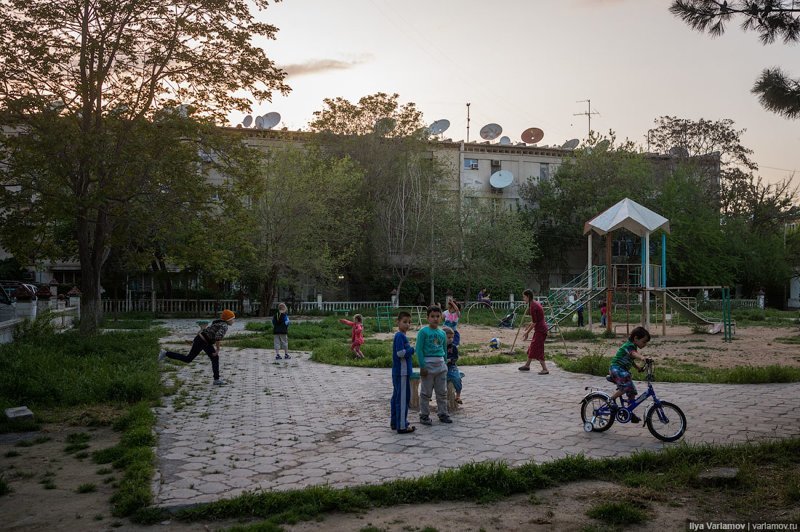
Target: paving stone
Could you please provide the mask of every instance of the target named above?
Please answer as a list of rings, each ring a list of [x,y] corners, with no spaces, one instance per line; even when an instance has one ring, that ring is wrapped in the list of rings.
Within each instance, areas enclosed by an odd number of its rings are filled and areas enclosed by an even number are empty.
[[[519,373],[516,364],[470,367],[465,387],[466,406],[458,410],[451,425],[419,426],[416,412],[409,412],[409,421],[418,427],[413,435],[398,435],[388,429],[390,372],[366,368],[334,368],[309,361],[306,354],[299,353],[287,363],[273,364],[271,350],[231,349],[236,354],[222,360],[222,374],[233,381],[230,387],[210,387],[210,365],[199,358],[191,365],[176,364],[176,377],[184,381],[196,405],[176,411],[167,397],[157,413],[159,479],[156,501],[161,506],[217,500],[251,489],[282,490],[317,484],[341,487],[401,478],[413,478],[476,461],[501,460],[513,465],[544,462],[570,455],[626,456],[643,449],[657,450],[672,446],[657,440],[642,426],[616,424],[604,433],[584,433],[578,406],[587,386],[607,392],[609,385],[603,378],[567,373],[554,366],[546,379]],[[800,396],[800,384],[742,385],[711,385],[655,383],[660,397],[681,406],[688,418],[688,430],[684,440],[689,443],[732,443],[783,438],[800,434],[800,412],[788,398]],[[195,332],[194,320],[168,320],[167,327]],[[244,325],[237,321],[232,332]]]

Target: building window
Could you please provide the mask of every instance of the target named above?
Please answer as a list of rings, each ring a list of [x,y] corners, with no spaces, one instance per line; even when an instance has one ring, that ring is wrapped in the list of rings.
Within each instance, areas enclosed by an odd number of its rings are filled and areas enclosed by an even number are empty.
[[[478,170],[479,167],[477,159],[471,159],[465,158],[464,161],[464,169],[467,170]]]
[[[550,179],[550,164],[548,163],[540,163],[539,167],[540,167],[539,177],[540,181],[546,181]]]

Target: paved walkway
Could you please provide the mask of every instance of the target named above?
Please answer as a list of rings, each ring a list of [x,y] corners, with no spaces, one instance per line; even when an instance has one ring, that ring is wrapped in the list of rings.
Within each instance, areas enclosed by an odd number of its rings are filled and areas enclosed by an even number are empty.
[[[514,466],[530,461],[543,462],[581,453],[589,457],[625,456],[642,449],[657,450],[667,445],[656,440],[643,425],[616,424],[605,433],[584,433],[578,407],[587,385],[606,390],[611,387],[603,378],[567,373],[552,364],[550,376],[518,372],[516,364],[464,367],[464,406],[454,413],[452,425],[420,426],[415,411],[409,411],[409,420],[418,427],[415,434],[399,435],[389,429],[390,370],[337,367],[311,362],[307,353],[294,353],[290,361],[274,361],[272,351],[223,349],[222,375],[232,383],[224,387],[212,387],[210,363],[204,355],[173,374],[183,382],[182,393],[163,399],[165,407],[158,409],[158,473],[154,488],[157,505],[169,506],[211,501],[234,496],[251,489],[286,490],[321,484],[342,487],[419,476],[471,462],[501,459]],[[800,384],[720,385],[654,383],[659,396],[680,406],[688,418],[687,442],[732,443],[800,435],[800,410],[796,405]],[[197,329],[186,322],[167,324],[185,333]]]

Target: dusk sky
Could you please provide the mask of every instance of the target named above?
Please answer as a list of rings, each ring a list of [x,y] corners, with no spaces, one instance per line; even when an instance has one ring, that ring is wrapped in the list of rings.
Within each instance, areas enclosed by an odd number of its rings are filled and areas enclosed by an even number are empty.
[[[592,99],[592,129],[605,133],[612,128],[620,139],[629,138],[643,146],[654,119],[665,114],[690,119],[733,119],[737,129],[746,129],[742,142],[753,151],[760,175],[770,182],[785,178],[800,169],[800,121],[783,118],[763,109],[750,89],[763,68],[780,66],[794,77],[800,76],[798,47],[779,43],[763,47],[756,33],[743,33],[735,20],[720,39],[694,31],[668,12],[670,2],[657,0],[403,0],[284,0],[262,13],[259,18],[280,28],[276,41],[258,41],[277,64],[287,70],[292,93],[254,107],[255,115],[277,110],[282,116],[281,128],[306,129],[314,111],[323,109],[322,99],[341,96],[355,103],[363,96],[379,92],[398,93],[402,103],[414,102],[423,113],[426,124],[445,117],[453,124],[444,136],[456,140],[466,139],[466,103],[470,101],[470,140],[479,140],[479,127],[495,121],[515,143],[524,129],[539,126],[546,134],[540,145],[560,145],[570,138],[586,138],[587,128],[586,105],[577,101]]]

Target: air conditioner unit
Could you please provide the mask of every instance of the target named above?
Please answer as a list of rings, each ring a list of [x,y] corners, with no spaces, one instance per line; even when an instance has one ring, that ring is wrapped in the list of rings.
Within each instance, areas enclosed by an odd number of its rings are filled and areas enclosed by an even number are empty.
[[[471,163],[469,168],[472,170],[478,170],[479,168],[479,164],[477,163]]]

